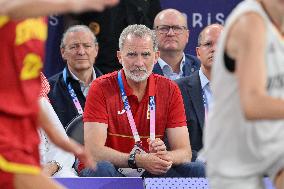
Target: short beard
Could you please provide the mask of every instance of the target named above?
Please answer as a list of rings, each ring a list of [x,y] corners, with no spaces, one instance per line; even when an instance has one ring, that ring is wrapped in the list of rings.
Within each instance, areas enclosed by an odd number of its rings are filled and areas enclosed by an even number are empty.
[[[146,69],[142,69],[146,72],[141,76],[137,76],[131,73],[131,71],[127,70],[124,65],[125,64],[121,64],[123,65],[123,69],[126,76],[128,78],[134,81],[135,82],[141,82],[147,80],[150,75],[151,75],[154,65],[153,63],[151,70],[150,68],[151,71],[148,72]],[[141,68],[136,68],[139,69]]]

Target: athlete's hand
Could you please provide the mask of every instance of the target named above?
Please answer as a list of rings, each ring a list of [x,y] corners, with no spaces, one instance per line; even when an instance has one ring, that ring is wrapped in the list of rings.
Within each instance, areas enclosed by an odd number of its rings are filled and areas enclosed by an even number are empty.
[[[74,154],[79,160],[81,162],[85,165],[83,166],[87,168],[91,168],[94,169],[95,168],[95,164],[93,159],[89,151],[82,146],[78,144],[78,147],[74,150]]]

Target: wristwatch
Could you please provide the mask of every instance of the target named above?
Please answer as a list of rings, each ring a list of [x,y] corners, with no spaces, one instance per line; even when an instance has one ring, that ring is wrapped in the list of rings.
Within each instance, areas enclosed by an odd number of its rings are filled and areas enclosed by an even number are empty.
[[[137,169],[136,160],[135,162],[136,151],[132,152],[134,153],[130,153],[128,160],[128,166],[133,169]]]

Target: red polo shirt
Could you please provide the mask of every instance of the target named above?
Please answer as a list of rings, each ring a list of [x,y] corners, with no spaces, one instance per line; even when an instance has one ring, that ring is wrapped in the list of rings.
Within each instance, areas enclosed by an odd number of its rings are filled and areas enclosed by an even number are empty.
[[[148,80],[147,87],[145,94],[140,103],[138,102],[138,98],[134,95],[132,90],[127,83],[124,72],[122,70],[122,78],[125,90],[131,109],[142,144],[145,149],[148,149],[147,138],[149,138],[150,132],[150,123],[148,107],[149,100],[149,96],[155,95],[156,109],[156,123],[155,127],[156,137],[163,139],[166,128],[170,128],[186,126],[186,120],[182,97],[179,89],[175,83],[164,77],[155,74],[151,74]],[[84,115],[84,122],[98,122],[108,124],[108,131],[107,135],[106,146],[122,152],[129,153],[134,145],[134,138],[132,134],[130,125],[125,110],[123,112],[124,106],[121,96],[117,78],[118,72],[113,72],[97,79],[92,83],[86,101]]]

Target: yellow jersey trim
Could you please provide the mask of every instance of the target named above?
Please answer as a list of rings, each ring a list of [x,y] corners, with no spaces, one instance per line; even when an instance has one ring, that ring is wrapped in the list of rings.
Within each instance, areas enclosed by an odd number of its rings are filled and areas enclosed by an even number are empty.
[[[9,22],[9,20],[10,20],[8,16],[0,16],[0,28],[4,26],[5,24]]]
[[[41,169],[39,167],[31,165],[24,164],[11,162],[7,161],[4,157],[0,155],[0,169],[6,172],[22,174],[31,174],[36,175],[40,173],[41,171]]]

